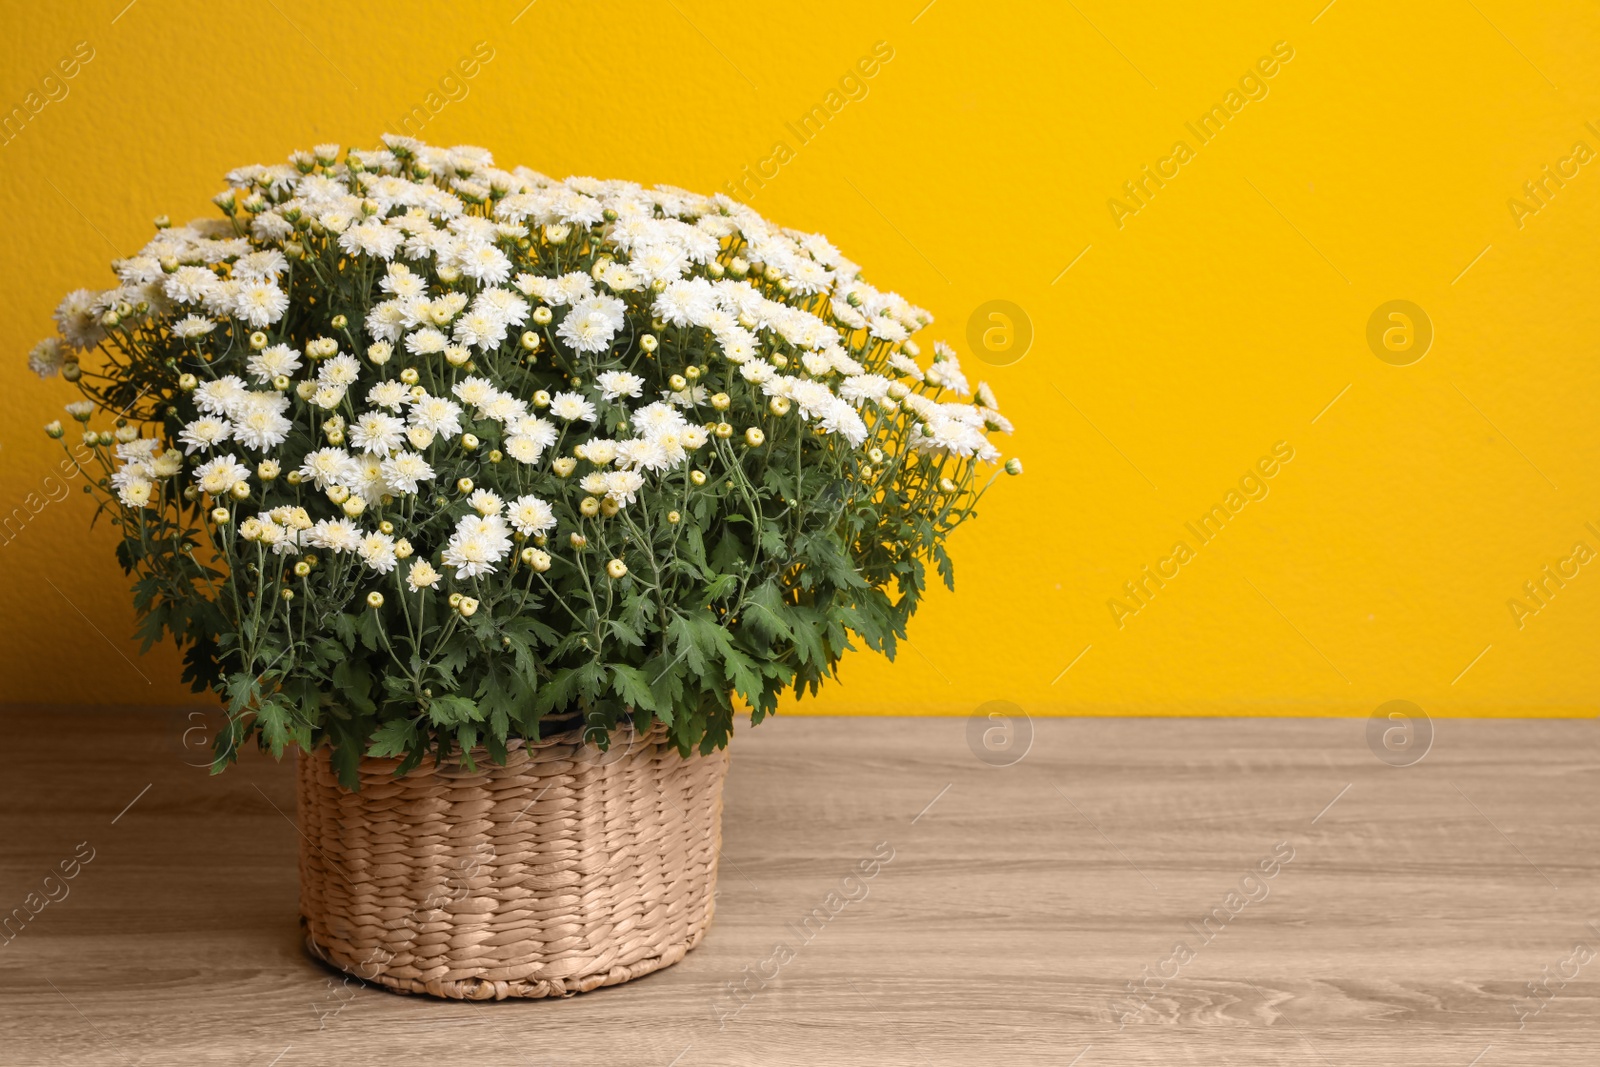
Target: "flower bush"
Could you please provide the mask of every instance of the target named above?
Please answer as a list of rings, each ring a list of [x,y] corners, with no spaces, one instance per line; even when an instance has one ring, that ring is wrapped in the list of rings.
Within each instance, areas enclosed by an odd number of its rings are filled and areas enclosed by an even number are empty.
[[[480,747],[503,761],[508,740],[579,721],[601,742],[626,717],[641,729],[659,719],[683,753],[724,745],[741,702],[758,722],[788,689],[814,693],[855,640],[892,657],[925,588],[925,564],[954,581],[944,543],[1002,468],[990,433],[1011,431],[987,385],[970,389],[954,351],[937,343],[926,365],[912,336],[932,318],[893,293],[878,292],[824,237],[782,229],[725,196],[496,168],[488,152],[391,137],[375,152],[320,146],[281,165],[238,168],[215,200],[225,217],[159,229],[141,253],[114,264],[119,286],[69,294],[56,313],[60,333],[29,354],[34,371],[73,380],[88,399],[67,406],[85,429],[73,453],[119,536],[146,647],[168,634],[185,650],[185,681],[224,698],[233,729],[217,738],[216,770],[250,739],[273,751],[326,744],[347,783],[363,754],[405,757],[403,767]],[[90,428],[98,410],[115,420],[115,429]]]

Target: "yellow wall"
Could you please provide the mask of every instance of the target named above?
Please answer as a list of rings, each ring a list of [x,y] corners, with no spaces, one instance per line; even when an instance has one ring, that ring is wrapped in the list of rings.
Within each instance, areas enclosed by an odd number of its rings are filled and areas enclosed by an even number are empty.
[[[109,284],[108,259],[142,244],[155,214],[205,214],[225,169],[324,141],[369,143],[414,106],[438,106],[421,135],[438,143],[477,143],[538,169],[716,189],[765,162],[776,175],[752,200],[774,220],[827,233],[878,283],[928,306],[965,355],[968,316],[991,299],[1023,308],[1036,336],[1025,358],[985,373],[1018,423],[1028,476],[999,483],[981,520],[957,536],[958,594],[931,600],[897,666],[860,655],[817,709],[835,712],[969,712],[985,700],[1012,700],[1032,713],[1366,714],[1384,700],[1408,698],[1435,715],[1595,714],[1599,685],[1600,561],[1589,563],[1520,627],[1507,602],[1582,542],[1600,551],[1596,273],[1600,162],[1588,162],[1535,213],[1507,206],[1581,143],[1600,153],[1600,21],[1591,5],[1343,0],[1269,4],[995,4],[964,0],[736,5],[687,0],[592,4],[566,0],[351,5],[105,0],[52,6],[5,0],[0,104],[20,104],[84,40],[94,55],[0,151],[0,293],[0,517],[31,499],[43,508],[0,551],[0,699],[161,703],[181,696],[170,651],[137,657],[124,581],[79,495],[52,503],[41,487],[58,453],[37,428],[58,414],[68,387],[30,379],[21,360],[66,289]],[[1369,316],[1396,298],[1419,305],[1433,325],[1432,349],[1408,367],[1380,361],[1366,341]],[[1209,545],[1185,530],[1281,441],[1294,453]],[[806,145],[789,128],[881,41],[894,55]],[[1292,55],[1208,144],[1186,126],[1220,102],[1275,45]],[[1107,602],[1184,540],[1194,555],[1139,612],[1115,620]],[[1148,165],[1178,170],[1136,213],[1107,206]],[[449,99],[439,83],[482,40],[494,56]]]

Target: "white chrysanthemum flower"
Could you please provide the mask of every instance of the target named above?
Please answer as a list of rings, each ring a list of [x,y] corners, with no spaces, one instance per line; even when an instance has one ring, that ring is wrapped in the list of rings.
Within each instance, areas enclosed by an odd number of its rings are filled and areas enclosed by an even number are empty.
[[[273,282],[263,281],[246,281],[237,289],[232,306],[233,314],[257,328],[268,326],[282,318],[289,305],[288,295]]]
[[[623,305],[613,297],[596,296],[582,299],[569,311],[556,331],[558,336],[577,352],[595,353],[607,350],[621,326],[621,313],[610,308],[608,304],[614,304],[619,310]]]
[[[435,327],[425,327],[406,336],[405,345],[408,352],[417,356],[435,355],[444,352],[449,344],[449,337]]]
[[[407,576],[407,582],[413,591],[419,591],[424,588],[436,588],[442,577],[429,561],[418,559],[411,564]]]
[[[128,508],[141,508],[149,506],[154,499],[156,490],[155,484],[147,478],[137,477],[130,479],[118,488],[118,499]]]
[[[275,344],[251,355],[247,362],[247,368],[258,382],[265,383],[279,376],[290,376],[302,366],[298,352],[286,344]]]
[[[582,451],[581,456],[597,466],[603,466],[612,462],[617,454],[616,442],[610,439],[596,438],[584,443],[581,447]]]
[[[293,428],[293,423],[283,414],[289,403],[287,398],[276,392],[252,392],[232,409],[232,437],[246,448],[259,451],[275,447],[283,442]]]
[[[184,445],[184,455],[192,456],[199,451],[211,451],[234,434],[234,428],[212,414],[204,414],[185,427],[178,436],[178,445]]]
[[[626,506],[636,502],[638,492],[644,484],[643,476],[632,470],[617,470],[603,474],[605,495],[620,505]]]
[[[241,482],[248,483],[249,470],[237,460],[237,456],[230,454],[212,459],[194,470],[194,482],[204,492],[215,496],[228,492],[237,484]]]
[[[512,550],[512,543],[504,520],[497,516],[485,517],[474,514],[461,517],[442,554],[444,564],[455,568],[458,578],[468,578],[494,573],[496,563],[504,559]]]
[[[469,376],[452,385],[451,392],[463,403],[480,411],[501,394],[490,380],[477,376]]]
[[[499,495],[487,489],[480,488],[473,491],[468,498],[468,504],[480,515],[487,517],[497,515],[501,512],[504,506],[504,501]]]
[[[498,249],[490,244],[467,249],[457,254],[454,260],[463,274],[485,285],[499,285],[508,280],[511,273],[511,261]]]
[[[380,532],[371,532],[362,537],[357,547],[358,553],[367,566],[380,573],[390,573],[396,565],[395,539],[391,536]]]
[[[410,402],[411,398],[409,388],[399,381],[391,379],[379,382],[370,389],[366,396],[366,403],[392,411],[399,411],[402,406]]]
[[[449,440],[461,433],[460,419],[463,408],[447,398],[428,395],[414,401],[407,420],[411,426],[421,428]]]
[[[673,281],[657,296],[652,306],[652,313],[657,317],[676,326],[703,325],[705,321],[716,309],[716,292],[704,278]]]
[[[347,390],[341,386],[324,384],[316,387],[310,398],[310,404],[324,410],[332,410],[336,408],[344,401]]]
[[[670,283],[680,279],[689,267],[689,260],[682,251],[675,247],[664,244],[653,244],[635,251],[628,262],[628,268],[648,285],[652,285],[656,282]]]
[[[530,537],[542,534],[555,527],[557,521],[553,509],[547,502],[532,495],[523,495],[508,504],[506,517],[512,527],[522,534]]]
[[[925,374],[919,365],[910,357],[900,353],[893,353],[888,360],[889,365],[903,374],[920,382],[925,380]]]
[[[28,361],[29,369],[42,379],[52,377],[59,373],[65,363],[65,352],[59,338],[47,338],[37,343],[29,352]]]
[[[667,450],[654,438],[637,438],[617,442],[617,465],[622,468],[637,467],[654,471],[669,469],[671,465]]]
[[[216,323],[210,319],[198,315],[190,314],[172,324],[170,328],[173,335],[183,339],[190,339],[206,335],[215,329]]]
[[[350,439],[353,446],[365,452],[385,457],[398,450],[404,441],[405,423],[396,416],[380,412],[367,412],[360,416],[350,428]]]
[[[507,393],[498,394],[481,410],[484,417],[508,425],[527,416],[527,403]]]
[[[359,552],[362,542],[362,533],[349,519],[324,520],[316,522],[305,537],[305,541],[314,547],[337,553]]]
[[[351,354],[342,353],[326,360],[318,367],[317,381],[321,384],[346,389],[358,381],[361,367],[359,360]]]
[[[611,401],[625,396],[635,398],[640,397],[645,380],[641,377],[626,371],[613,370],[600,373],[597,377],[597,381],[601,388],[603,399]]]
[[[453,333],[454,339],[460,344],[486,351],[499,347],[508,334],[508,323],[493,312],[485,310],[473,310],[464,315],[456,324]]]
[[[679,411],[669,404],[660,402],[654,402],[634,411],[631,417],[632,425],[639,436],[646,438],[654,438],[666,433],[680,433],[687,425],[687,421]]]
[[[414,298],[424,295],[427,289],[426,280],[413,272],[402,263],[392,263],[388,268],[385,276],[380,282],[380,289],[399,298]]]
[[[326,447],[305,454],[298,472],[301,477],[311,479],[317,489],[325,491],[335,485],[345,485],[355,480],[358,474],[358,468],[348,453],[339,448]]]
[[[218,287],[219,279],[208,267],[192,266],[181,266],[166,278],[163,284],[163,292],[170,299],[181,304],[200,303]]]
[[[197,405],[202,411],[211,414],[227,414],[247,396],[249,391],[244,381],[235,375],[227,375],[218,379],[202,382],[196,387],[193,394]]]
[[[480,291],[473,301],[471,309],[492,315],[508,326],[522,326],[527,320],[531,311],[527,301],[511,290],[499,288],[488,288]]]
[[[387,486],[394,492],[413,494],[419,492],[419,483],[435,478],[435,471],[422,456],[414,452],[404,451],[393,455],[383,463],[381,470]]]
[[[278,248],[267,248],[240,256],[234,263],[232,269],[232,276],[243,280],[263,280],[276,282],[280,275],[288,270],[288,260]]]
[[[368,334],[376,340],[394,342],[400,338],[406,327],[406,304],[401,300],[390,300],[378,303],[371,308],[366,316],[365,323]]]
[[[877,401],[887,396],[891,382],[880,374],[860,374],[845,378],[840,384],[838,390],[840,398],[858,405],[868,400]]]
[[[66,295],[56,309],[53,316],[57,324],[58,330],[65,342],[74,349],[84,350],[94,347],[105,337],[104,328],[100,325],[97,304],[99,294],[89,289],[78,289]],[[194,268],[209,276],[214,285],[216,278],[200,268]]]
[[[595,471],[583,476],[579,482],[580,487],[584,492],[593,496],[603,495],[606,491],[608,486],[605,472]]]
[[[406,235],[399,230],[385,225],[380,221],[373,219],[348,227],[340,236],[338,243],[341,249],[351,255],[364,255],[390,261],[399,251]]]
[[[549,409],[551,414],[568,421],[579,420],[592,423],[598,418],[598,412],[594,404],[581,394],[564,390],[552,397]]]

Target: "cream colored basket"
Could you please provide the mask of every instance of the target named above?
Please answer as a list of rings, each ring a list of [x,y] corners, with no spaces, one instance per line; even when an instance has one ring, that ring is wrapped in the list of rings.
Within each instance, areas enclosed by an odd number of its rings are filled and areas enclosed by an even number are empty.
[[[568,995],[630,980],[677,962],[702,939],[712,919],[727,751],[682,759],[659,726],[644,735],[621,731],[604,754],[574,732],[531,743],[513,742],[504,768],[476,752],[476,770],[428,761],[396,780],[397,760],[363,759],[359,793],[341,788],[324,749],[298,756],[301,910],[306,943],[312,955],[358,978],[401,992],[474,1000]]]

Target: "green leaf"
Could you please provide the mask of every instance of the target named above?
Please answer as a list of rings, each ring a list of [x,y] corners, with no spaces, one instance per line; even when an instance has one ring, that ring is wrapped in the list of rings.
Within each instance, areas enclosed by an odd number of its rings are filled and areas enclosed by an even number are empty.
[[[375,758],[384,758],[402,756],[417,743],[417,726],[412,720],[396,719],[383,724],[374,731],[366,755]]]
[[[638,668],[623,664],[616,664],[612,669],[614,678],[613,691],[625,701],[633,706],[656,710],[658,706],[656,696],[652,690],[647,676]]]

